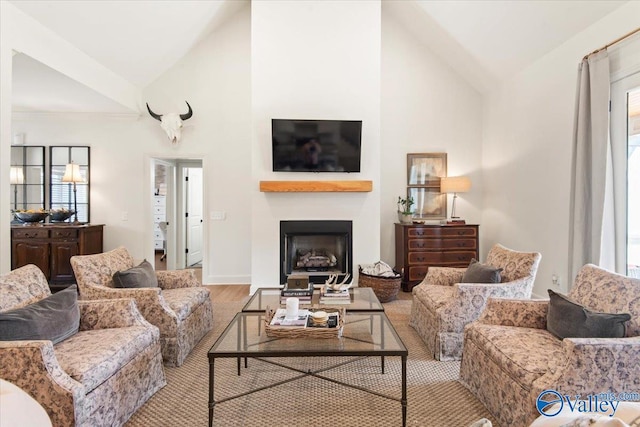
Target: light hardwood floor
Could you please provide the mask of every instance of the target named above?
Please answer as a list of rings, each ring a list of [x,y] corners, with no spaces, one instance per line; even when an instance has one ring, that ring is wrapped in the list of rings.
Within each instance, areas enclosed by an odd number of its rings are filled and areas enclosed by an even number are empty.
[[[210,291],[212,301],[217,303],[222,302],[231,302],[244,301],[249,294],[250,289],[250,285],[209,285],[208,287]]]
[[[250,289],[250,285],[246,285],[208,285],[211,295],[212,302],[232,302],[243,301],[249,295]],[[155,270],[166,270],[166,261],[160,261],[161,253],[156,253],[155,260]],[[202,268],[193,268],[200,282],[202,282]]]

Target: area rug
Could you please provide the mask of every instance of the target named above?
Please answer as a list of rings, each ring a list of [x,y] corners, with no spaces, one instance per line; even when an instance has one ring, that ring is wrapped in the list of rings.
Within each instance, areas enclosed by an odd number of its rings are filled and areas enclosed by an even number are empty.
[[[387,427],[401,425],[401,404],[395,401],[315,378],[307,377],[219,404],[215,407],[214,426],[270,427],[302,425],[313,426],[329,425],[333,427],[346,426]],[[397,300],[384,304],[385,311],[408,349],[407,376],[408,398],[407,425],[425,427],[467,426],[484,417],[497,424],[482,404],[458,382],[459,362],[438,362],[427,354],[421,340],[408,324],[411,303],[410,294],[401,293]],[[240,310],[243,303],[214,303],[215,327],[195,348],[181,368],[165,368],[168,384],[148,401],[127,423],[127,427],[160,426],[206,426],[208,422],[208,367],[207,352],[236,312]],[[242,369],[242,376],[237,376],[235,359],[217,359],[216,364],[216,400],[296,376],[294,372],[257,360],[249,359],[249,369]],[[399,398],[401,367],[400,357],[385,358],[385,374],[380,374],[380,358],[362,359],[324,373],[337,380],[369,388]],[[300,369],[315,369],[335,364],[336,358],[313,358],[286,359]]]

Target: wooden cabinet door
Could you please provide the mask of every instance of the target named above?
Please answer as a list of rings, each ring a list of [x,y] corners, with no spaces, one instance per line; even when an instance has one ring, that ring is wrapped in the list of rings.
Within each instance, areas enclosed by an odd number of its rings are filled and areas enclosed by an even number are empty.
[[[40,268],[48,279],[50,278],[49,271],[50,273],[50,258],[49,245],[47,242],[29,241],[16,241],[13,246],[12,255],[12,270],[28,264],[34,264]]]
[[[74,276],[69,259],[73,256],[78,255],[78,243],[74,241],[75,242],[51,242],[51,276],[50,281],[53,283],[68,283],[74,281]]]

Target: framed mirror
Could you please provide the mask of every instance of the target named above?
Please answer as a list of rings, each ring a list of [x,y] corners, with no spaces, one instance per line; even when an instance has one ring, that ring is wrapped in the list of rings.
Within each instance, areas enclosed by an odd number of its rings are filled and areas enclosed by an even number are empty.
[[[11,203],[11,210],[32,210],[44,209],[45,205],[45,146],[11,146],[11,153],[10,169]]]
[[[86,223],[90,222],[90,146],[50,146],[50,199],[49,206],[51,210],[59,210],[64,209],[77,211],[77,222]],[[72,222],[76,220],[75,215],[65,221]],[[66,167],[71,164],[75,165],[75,169]],[[69,172],[73,169],[74,173]]]

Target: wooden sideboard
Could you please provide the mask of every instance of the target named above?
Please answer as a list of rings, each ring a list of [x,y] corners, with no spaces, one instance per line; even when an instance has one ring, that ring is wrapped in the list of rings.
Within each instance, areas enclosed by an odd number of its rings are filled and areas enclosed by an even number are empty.
[[[457,224],[453,225],[441,225],[403,224],[395,223],[395,270],[402,274],[402,289],[407,292],[424,279],[429,267],[434,266],[461,267],[467,267],[472,258],[479,259],[478,225]]]
[[[29,264],[35,264],[43,271],[53,292],[64,288],[70,284],[75,283],[75,279],[70,262],[71,257],[75,255],[83,255],[99,253],[103,252],[103,225],[39,224],[35,225],[11,225],[11,270]]]

